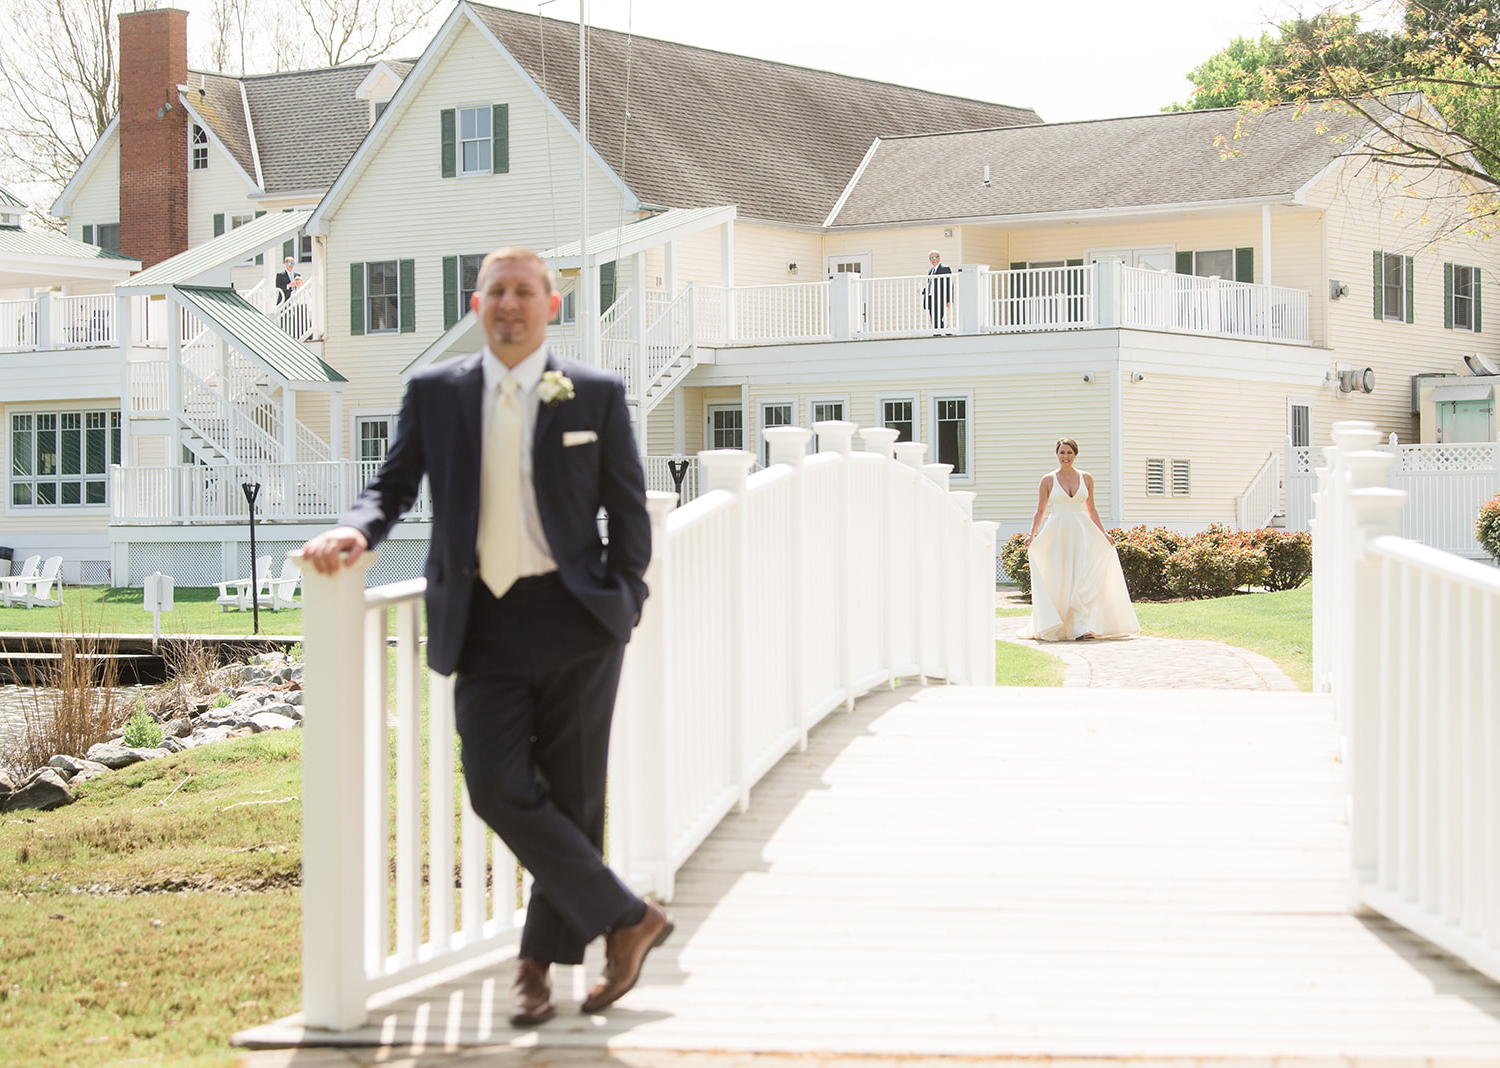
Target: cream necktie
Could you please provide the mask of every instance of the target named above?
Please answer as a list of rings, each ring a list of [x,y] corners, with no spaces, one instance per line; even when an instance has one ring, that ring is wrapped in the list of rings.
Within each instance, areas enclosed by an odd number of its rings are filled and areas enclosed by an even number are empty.
[[[523,421],[517,380],[507,373],[501,380],[501,392],[494,405],[484,439],[481,496],[481,527],[480,576],[495,597],[502,597],[516,579],[519,565],[519,546],[520,468]]]

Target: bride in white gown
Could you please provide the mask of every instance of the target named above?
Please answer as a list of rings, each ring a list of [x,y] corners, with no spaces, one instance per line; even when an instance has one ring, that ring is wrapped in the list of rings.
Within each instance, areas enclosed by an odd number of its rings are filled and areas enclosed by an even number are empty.
[[[1056,445],[1058,469],[1040,479],[1038,506],[1026,539],[1032,584],[1032,614],[1020,637],[1047,641],[1076,640],[1133,634],[1140,630],[1113,542],[1103,526],[1094,503],[1092,475],[1074,468],[1078,447],[1072,438],[1061,438]]]

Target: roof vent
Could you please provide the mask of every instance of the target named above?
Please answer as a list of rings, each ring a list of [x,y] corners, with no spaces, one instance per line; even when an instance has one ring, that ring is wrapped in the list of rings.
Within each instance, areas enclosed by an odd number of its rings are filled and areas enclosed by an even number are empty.
[[[991,185],[990,172],[990,165],[984,165],[983,170],[982,186],[988,189]]]

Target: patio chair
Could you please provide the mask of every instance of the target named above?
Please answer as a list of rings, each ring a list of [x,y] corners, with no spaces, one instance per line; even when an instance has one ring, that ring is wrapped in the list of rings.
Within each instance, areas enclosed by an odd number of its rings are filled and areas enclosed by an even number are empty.
[[[24,590],[23,580],[34,578],[38,575],[42,559],[39,554],[33,554],[25,559],[21,567],[11,575],[0,579],[0,601],[4,606],[9,607],[13,598],[19,599],[23,596]]]
[[[269,593],[259,599],[262,607],[269,607],[273,612],[284,608],[300,608],[302,603],[294,598],[302,576],[300,568],[292,559],[288,558],[283,561],[280,577],[269,580]]]
[[[238,611],[246,611],[251,610],[255,598],[269,597],[268,587],[271,580],[272,557],[264,556],[256,559],[253,578],[226,580],[217,584],[219,595],[214,602],[221,607],[221,611],[227,611],[232,608]]]
[[[7,606],[14,600],[20,600],[26,608],[41,607],[56,607],[62,604],[60,569],[64,558],[60,556],[53,556],[46,559],[39,572],[29,576],[15,576],[4,578],[5,586],[4,602]],[[51,596],[55,587],[56,596]]]

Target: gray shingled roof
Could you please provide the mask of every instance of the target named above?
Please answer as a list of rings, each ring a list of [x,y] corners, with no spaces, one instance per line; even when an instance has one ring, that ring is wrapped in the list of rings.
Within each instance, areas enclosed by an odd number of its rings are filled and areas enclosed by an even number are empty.
[[[1349,147],[1331,142],[1335,134],[1359,131],[1357,120],[1333,112],[1311,111],[1298,118],[1289,106],[1255,119],[1247,136],[1231,145],[1238,157],[1223,159],[1214,138],[1232,136],[1240,113],[1235,109],[1184,112],[882,140],[832,223],[843,226],[1116,209],[1288,196],[1304,185]],[[982,185],[984,167],[990,168],[990,187]]]
[[[744,217],[821,225],[875,138],[919,132],[984,128],[1039,122],[1035,111],[973,100],[600,29],[590,29],[590,139],[605,160],[644,202],[680,208],[736,204]],[[573,123],[578,117],[577,24],[470,3],[472,9]],[[628,141],[625,136],[626,49],[630,54]],[[543,78],[543,41],[547,79]]]
[[[355,98],[355,91],[374,63],[237,78],[191,71],[187,83],[190,101],[252,179],[256,174],[240,85],[248,101],[267,194],[325,189],[331,185],[368,132],[368,101]],[[404,61],[385,61],[402,78],[412,65]]]

